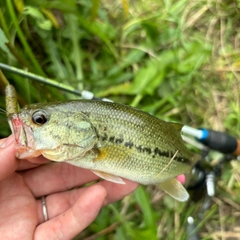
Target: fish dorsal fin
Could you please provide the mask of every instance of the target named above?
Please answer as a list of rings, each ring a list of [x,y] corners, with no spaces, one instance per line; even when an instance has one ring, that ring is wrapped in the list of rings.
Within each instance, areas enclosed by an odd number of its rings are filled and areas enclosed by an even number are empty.
[[[98,176],[108,181],[109,181],[120,184],[124,184],[126,183],[122,180],[123,179],[119,177],[111,174],[100,171],[94,170],[91,171],[96,174]]]
[[[167,181],[159,183],[159,186],[167,193],[175,199],[182,202],[187,201],[189,197],[189,195],[185,188],[183,186],[177,179],[174,178]]]
[[[172,127],[176,129],[176,130],[180,132],[183,126],[184,125],[180,123],[176,123],[172,122],[170,123]]]

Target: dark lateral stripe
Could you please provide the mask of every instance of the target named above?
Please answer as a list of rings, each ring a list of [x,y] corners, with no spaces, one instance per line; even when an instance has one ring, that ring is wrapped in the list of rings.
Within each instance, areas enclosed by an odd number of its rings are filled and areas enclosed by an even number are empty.
[[[100,136],[100,139],[103,141],[109,141],[110,143],[117,144],[121,144],[123,143],[125,147],[131,149],[135,148],[139,153],[144,153],[149,155],[153,158],[157,157],[157,156],[169,158],[169,160],[173,158],[173,156],[175,161],[190,165],[191,163],[192,162],[188,159],[177,154],[174,156],[175,153],[168,151],[164,151],[160,149],[157,146],[154,150],[148,147],[144,147],[141,145],[136,145],[132,142],[125,142],[124,139],[120,138],[115,138],[115,136],[108,136],[105,132],[104,135]]]
[[[175,157],[174,154],[176,153],[166,151],[162,151],[158,148],[156,147],[154,150],[154,154],[155,154],[154,156],[158,155],[158,156],[170,158],[170,159],[174,157],[174,160],[187,164],[191,164],[191,161],[188,159],[184,157],[178,156],[178,155],[177,153]]]

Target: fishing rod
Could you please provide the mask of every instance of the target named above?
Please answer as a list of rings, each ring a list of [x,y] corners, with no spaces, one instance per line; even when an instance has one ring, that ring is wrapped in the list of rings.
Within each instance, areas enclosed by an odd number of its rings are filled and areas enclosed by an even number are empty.
[[[52,79],[43,77],[23,70],[3,63],[0,63],[0,69],[2,69],[19,75],[37,81],[41,83],[43,83],[61,90],[80,96],[85,99],[92,99],[106,101],[110,101],[111,103],[111,100],[107,98],[99,98],[94,96],[94,93],[91,92],[86,90],[79,91],[72,87],[68,85],[61,83],[58,82]]]
[[[201,209],[195,219],[191,216],[188,217],[187,222],[187,234],[188,240],[199,240],[197,232],[196,220],[201,220],[205,211],[211,206],[211,199],[215,194],[215,189],[216,179],[220,177],[224,163],[228,163],[232,160],[235,159],[239,160],[240,150],[240,140],[226,133],[204,128],[198,129],[190,127],[185,125],[182,129],[182,134],[192,137],[198,142],[195,146],[199,147],[199,143],[204,156],[194,167],[191,174],[190,178],[191,182],[186,188],[192,193],[192,197],[194,200],[194,195],[199,195],[197,192],[200,192],[200,197],[203,193],[202,189],[206,189],[206,196]],[[208,161],[205,160],[211,150],[217,151],[220,153],[224,154],[218,161],[218,162],[215,166],[211,166]],[[199,196],[197,196],[197,197],[199,201]],[[204,159],[205,161],[203,165]]]

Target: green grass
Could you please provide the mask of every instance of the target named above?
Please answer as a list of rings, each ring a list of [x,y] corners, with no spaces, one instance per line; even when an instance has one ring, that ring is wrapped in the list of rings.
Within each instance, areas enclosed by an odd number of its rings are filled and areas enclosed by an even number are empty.
[[[240,137],[240,123],[239,98],[240,82],[239,78],[240,52],[239,28],[240,14],[240,4],[238,0],[202,1],[172,0],[124,1],[94,0],[90,1],[76,0],[63,1],[21,0],[0,2],[0,62],[46,77],[54,79],[59,82],[71,86],[80,91],[84,89],[92,91],[97,96],[110,98],[117,102],[135,106],[164,120],[181,122],[194,127],[210,127],[216,130],[226,131],[237,137]],[[92,239],[97,234],[97,239],[184,239],[186,231],[185,225],[188,216],[195,213],[202,203],[177,203],[154,187],[140,187],[136,192],[123,200],[103,209],[95,222],[80,235],[80,239]],[[239,162],[234,162],[224,169],[224,174],[220,180],[217,195],[213,200],[213,206],[205,213],[205,217],[199,225],[201,239],[240,239],[239,229],[240,191],[239,183],[240,181]],[[43,102],[77,98],[77,96],[19,76],[16,74],[4,71],[5,76],[17,89],[20,106],[34,102]],[[0,136],[4,137],[10,133],[5,116],[0,114]],[[0,108],[5,109],[4,94],[4,85],[0,81]]]

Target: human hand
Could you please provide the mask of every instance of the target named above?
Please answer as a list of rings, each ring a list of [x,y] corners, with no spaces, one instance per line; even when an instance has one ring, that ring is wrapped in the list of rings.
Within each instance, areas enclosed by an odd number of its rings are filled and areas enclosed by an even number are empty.
[[[138,184],[127,180],[125,185],[112,183],[104,180],[94,184],[92,186],[75,189],[73,188],[98,179],[98,177],[90,171],[64,163],[41,164],[49,162],[41,156],[30,161],[15,159],[14,139],[11,135],[7,140],[0,140],[0,232],[1,239],[22,239],[26,240],[35,239],[71,239],[88,226],[96,217],[101,207],[122,198],[137,188]],[[37,198],[42,196],[46,196],[46,202],[48,218],[50,220],[44,221],[42,201]]]

